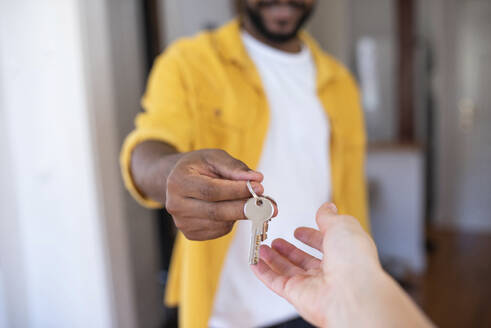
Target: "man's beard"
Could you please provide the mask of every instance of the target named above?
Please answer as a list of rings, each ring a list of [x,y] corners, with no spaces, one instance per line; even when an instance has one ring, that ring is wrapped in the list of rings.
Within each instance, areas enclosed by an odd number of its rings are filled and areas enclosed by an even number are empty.
[[[283,43],[288,41],[296,37],[298,32],[302,27],[310,16],[314,8],[308,8],[305,4],[300,4],[294,1],[289,1],[286,5],[291,6],[295,8],[299,8],[304,10],[304,15],[300,18],[292,32],[284,34],[282,33],[275,33],[268,30],[259,12],[259,9],[252,8],[246,4],[245,9],[246,14],[258,32],[268,40],[275,43]],[[263,7],[273,5],[270,3],[260,3],[256,6]]]

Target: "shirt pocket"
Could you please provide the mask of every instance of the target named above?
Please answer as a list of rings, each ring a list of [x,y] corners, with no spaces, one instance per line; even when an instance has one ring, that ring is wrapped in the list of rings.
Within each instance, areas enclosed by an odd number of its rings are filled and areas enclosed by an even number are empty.
[[[200,132],[199,140],[200,148],[218,148],[226,150],[231,150],[235,151],[240,144],[240,139],[243,134],[245,125],[242,119],[241,121],[240,113],[237,109],[229,106],[224,106],[223,103],[210,101],[204,101],[202,100],[198,102],[198,111],[200,118]]]

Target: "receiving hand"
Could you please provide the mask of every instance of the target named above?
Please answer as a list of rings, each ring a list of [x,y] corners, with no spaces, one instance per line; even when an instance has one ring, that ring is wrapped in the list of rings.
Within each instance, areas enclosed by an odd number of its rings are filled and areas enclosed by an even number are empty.
[[[320,231],[310,228],[298,228],[295,232],[296,239],[324,253],[321,261],[282,239],[277,239],[272,243],[272,247],[261,246],[259,264],[251,267],[259,279],[273,291],[290,302],[297,310],[301,316],[314,325],[323,327],[419,327],[431,325],[393,280],[381,268],[374,242],[353,217],[337,214],[336,206],[326,203],[318,211],[316,219]]]

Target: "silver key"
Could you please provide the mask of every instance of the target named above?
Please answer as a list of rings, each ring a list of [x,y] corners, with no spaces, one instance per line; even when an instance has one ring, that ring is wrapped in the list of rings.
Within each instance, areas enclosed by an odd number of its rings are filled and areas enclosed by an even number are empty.
[[[249,259],[249,264],[257,264],[259,256],[259,247],[262,241],[264,241],[267,237],[266,233],[268,228],[268,221],[270,221],[274,212],[274,208],[272,202],[267,198],[258,196],[252,189],[248,180],[247,185],[253,197],[247,201],[244,207],[244,215],[252,222],[251,235],[251,239]]]

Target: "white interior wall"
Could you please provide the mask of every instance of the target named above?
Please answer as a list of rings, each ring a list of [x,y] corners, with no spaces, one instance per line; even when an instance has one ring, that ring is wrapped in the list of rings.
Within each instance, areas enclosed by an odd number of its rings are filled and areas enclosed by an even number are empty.
[[[0,327],[27,327],[27,317],[25,314],[27,309],[26,290],[24,284],[11,284],[12,281],[25,281],[25,275],[24,262],[22,256],[18,256],[23,253],[20,235],[20,229],[17,217],[17,210],[15,200],[16,189],[14,181],[11,179],[13,172],[11,157],[11,150],[7,128],[5,112],[5,98],[1,95],[4,90],[1,84],[3,80],[0,80],[0,149],[2,149],[2,153],[0,157],[0,179],[1,183],[0,192]]]
[[[77,1],[58,1],[50,6],[41,1],[21,1],[1,2],[2,24],[1,66],[2,108],[11,154],[2,154],[11,158],[12,190],[3,190],[2,195],[10,192],[17,212],[9,220],[16,220],[19,227],[19,240],[25,275],[18,280],[7,281],[6,284],[24,284],[26,292],[25,318],[28,327],[110,327],[113,321],[111,309],[110,290],[105,261],[103,229],[94,188],[95,174],[93,166],[83,71],[83,53]],[[19,326],[19,322],[12,322],[12,326]],[[12,271],[13,267],[8,267],[3,270]]]
[[[158,261],[153,213],[139,207],[125,192],[119,176],[118,155],[122,140],[131,127],[133,118],[139,109],[139,99],[142,91],[144,70],[139,1],[53,0],[48,3],[32,0],[0,1],[0,146],[2,150],[0,164],[0,289],[0,327],[158,327],[162,313],[162,300],[157,277]]]
[[[367,156],[366,171],[370,192],[370,213],[372,233],[378,249],[381,260],[389,270],[401,270],[402,272],[391,271],[392,274],[405,274],[407,269],[412,273],[422,273],[426,267],[424,244],[424,220],[423,205],[424,199],[423,158],[420,149],[400,146],[387,148],[383,147],[370,149]]]

